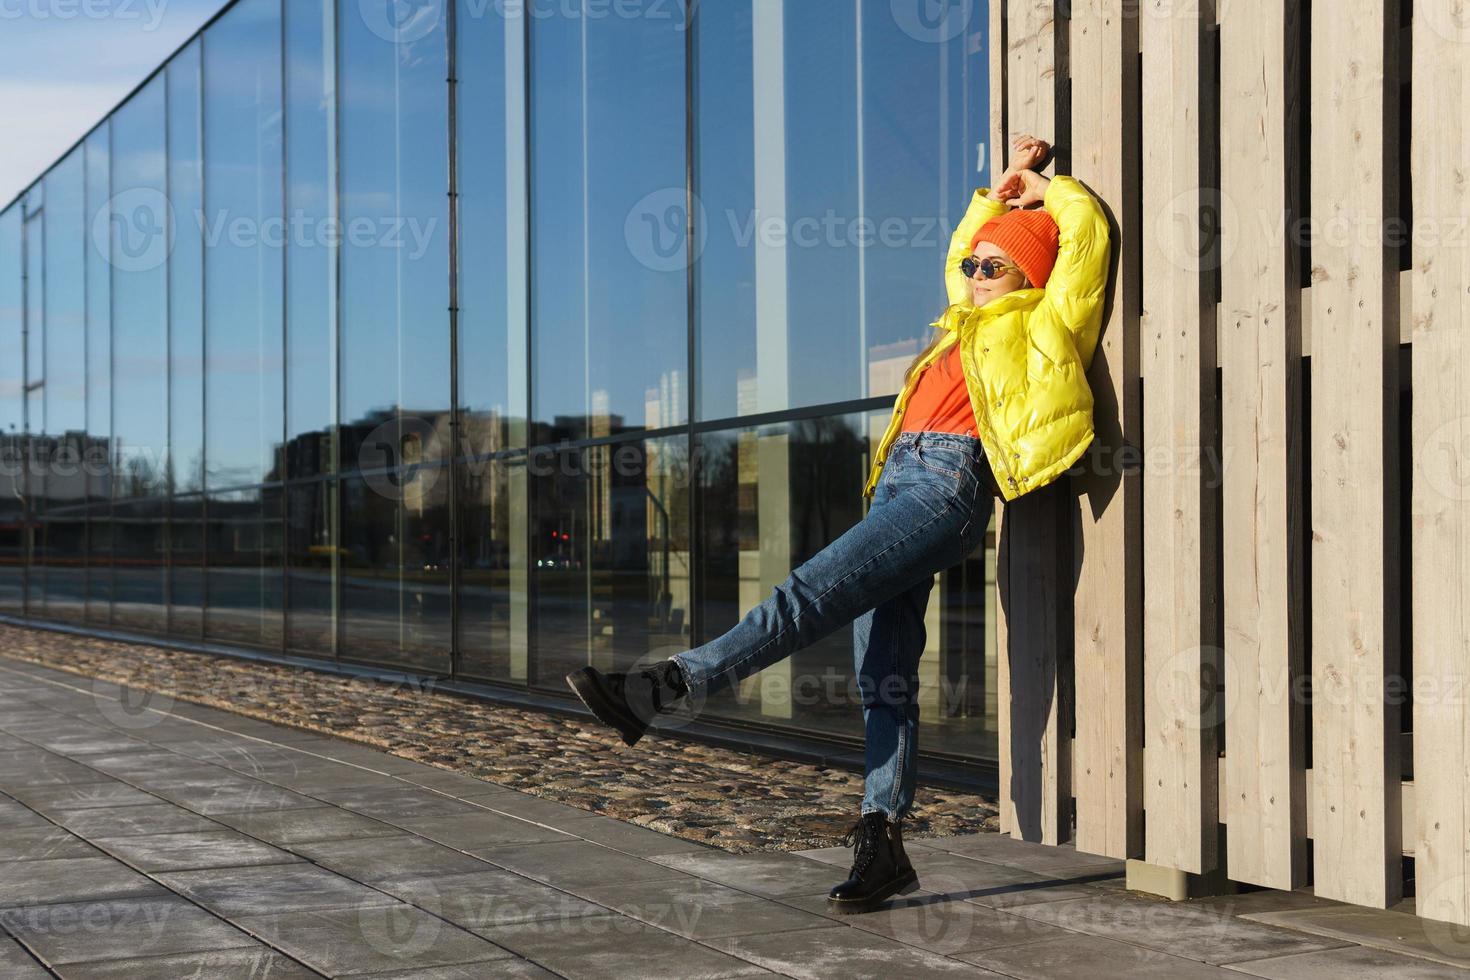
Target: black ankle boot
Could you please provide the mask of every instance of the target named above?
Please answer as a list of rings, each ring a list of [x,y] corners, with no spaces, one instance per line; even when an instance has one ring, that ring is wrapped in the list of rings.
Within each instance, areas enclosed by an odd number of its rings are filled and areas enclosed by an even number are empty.
[[[591,667],[584,667],[565,676],[567,682],[582,701],[601,722],[617,730],[626,744],[633,745],[642,737],[654,715],[672,709],[674,703],[688,691],[682,672],[673,660],[668,659],[631,673],[601,672]]]
[[[844,838],[844,844],[855,844],[854,862],[848,879],[830,890],[828,905],[831,910],[840,914],[871,911],[895,894],[906,894],[918,889],[917,875],[903,849],[900,822],[891,820],[882,811],[863,814]]]

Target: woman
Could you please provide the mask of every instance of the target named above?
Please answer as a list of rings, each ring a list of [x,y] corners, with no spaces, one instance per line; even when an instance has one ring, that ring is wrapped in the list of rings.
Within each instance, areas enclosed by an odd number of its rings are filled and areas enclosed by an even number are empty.
[[[865,792],[858,821],[847,837],[856,848],[849,878],[831,890],[829,906],[839,912],[866,911],[919,885],[902,847],[900,821],[913,803],[918,712],[918,662],[925,645],[924,614],[935,574],[960,562],[981,543],[989,522],[993,492],[1009,501],[1049,483],[1075,463],[1092,439],[1092,397],[1085,375],[1097,341],[1110,262],[1109,227],[1098,203],[1080,183],[1066,175],[1050,180],[1032,171],[1051,151],[1047,142],[1024,135],[1013,142],[1014,162],[991,189],[978,189],[952,238],[944,272],[950,305],[934,324],[938,334],[910,365],[863,493],[873,501],[863,519],[799,567],[728,632],[698,647],[631,673],[602,673],[588,666],[568,675],[568,683],[598,719],[615,728],[629,745],[636,743],[655,716],[692,691],[698,695],[732,684],[854,621],[855,668],[863,694],[866,746]]]

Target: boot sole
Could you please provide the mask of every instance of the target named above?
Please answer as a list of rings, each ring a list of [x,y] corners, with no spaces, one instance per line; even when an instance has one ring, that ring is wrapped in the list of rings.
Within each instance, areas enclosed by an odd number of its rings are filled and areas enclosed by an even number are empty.
[[[566,680],[570,688],[599,721],[617,731],[625,744],[632,746],[640,740],[646,729],[622,716],[599,691],[593,679],[590,668],[585,667],[566,675]]]
[[[828,897],[828,909],[837,914],[856,914],[873,911],[885,904],[895,895],[906,895],[920,889],[916,871],[911,870],[908,874],[873,895],[863,899],[844,900]]]

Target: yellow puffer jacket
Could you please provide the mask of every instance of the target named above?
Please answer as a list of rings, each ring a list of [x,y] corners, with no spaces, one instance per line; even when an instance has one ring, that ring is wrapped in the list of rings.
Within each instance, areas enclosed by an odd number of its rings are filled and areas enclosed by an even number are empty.
[[[950,332],[922,363],[937,361],[956,342],[961,345],[960,359],[979,436],[1004,500],[1011,500],[1054,481],[1084,453],[1093,437],[1093,398],[1086,376],[1100,331],[1110,260],[1110,229],[1100,206],[1082,184],[1070,176],[1058,175],[1051,180],[1043,203],[1060,230],[1058,257],[1045,288],[1020,288],[975,308],[960,264],[970,253],[970,239],[987,220],[1008,210],[1008,205],[988,200],[989,187],[978,189],[951,240],[944,273],[950,306],[934,325]],[[863,496],[872,497],[889,449],[901,429],[904,410],[915,385],[911,382],[900,391],[887,429],[877,449]]]

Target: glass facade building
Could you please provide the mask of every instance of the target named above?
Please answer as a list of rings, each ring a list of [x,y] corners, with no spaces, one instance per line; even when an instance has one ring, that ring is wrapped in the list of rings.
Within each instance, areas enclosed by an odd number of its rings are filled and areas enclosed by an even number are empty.
[[[905,369],[946,301],[941,268],[950,233],[986,172],[989,105],[986,5],[905,0],[450,0],[235,0],[0,215],[0,615],[428,674],[570,698],[561,677],[579,664],[618,668],[688,648],[724,632],[795,566],[863,517],[862,485]],[[994,541],[942,575],[928,611],[923,744],[930,757],[972,762],[995,757]],[[854,745],[863,731],[847,628],[708,702],[702,720]]]

